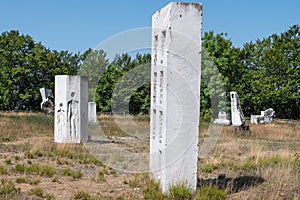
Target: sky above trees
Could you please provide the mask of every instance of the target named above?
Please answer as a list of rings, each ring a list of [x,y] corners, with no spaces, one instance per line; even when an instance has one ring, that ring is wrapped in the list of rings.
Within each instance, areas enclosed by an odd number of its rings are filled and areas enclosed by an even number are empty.
[[[11,0],[1,2],[0,23],[0,32],[13,30],[17,30],[22,34],[27,34],[33,37],[34,41],[41,41],[43,45],[52,49],[63,50],[67,50],[74,53],[86,51],[89,48],[94,48],[100,43],[114,35],[134,28],[151,27],[151,16],[158,10],[170,2],[170,0],[150,1],[131,0],[127,1],[120,0],[106,1],[89,0],[85,1],[75,0],[71,1],[65,0],[41,1],[34,0],[30,1]],[[203,5],[203,32],[213,31],[216,33],[224,32],[228,33],[228,37],[236,47],[242,47],[244,43],[263,38],[275,33],[280,33],[289,29],[289,27],[300,22],[300,17],[298,9],[300,6],[300,2],[296,0],[278,1],[267,0],[263,1],[258,0],[246,1],[230,0],[226,1],[206,0],[200,1],[191,0],[188,2],[201,2]]]

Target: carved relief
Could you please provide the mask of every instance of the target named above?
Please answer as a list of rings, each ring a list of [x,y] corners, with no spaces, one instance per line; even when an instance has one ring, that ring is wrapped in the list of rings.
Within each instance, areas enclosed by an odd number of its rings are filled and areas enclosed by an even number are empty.
[[[153,82],[154,80],[153,87],[153,102],[156,103],[157,88],[157,74],[158,73],[154,72],[154,78]]]
[[[63,132],[65,125],[65,111],[63,109],[63,105],[61,102],[59,105],[59,108],[57,112],[57,118],[58,132],[59,136],[62,136],[64,132]]]
[[[72,100],[68,101],[68,111],[67,109],[68,115],[68,119],[70,130],[70,136],[72,140],[75,139],[77,139],[79,132],[78,134],[79,112],[79,102],[75,100],[75,92],[72,92],[71,95],[71,99]]]
[[[159,142],[162,143],[162,136],[163,122],[163,112],[161,111],[159,111],[159,131],[158,136],[159,138]]]
[[[163,89],[163,85],[164,73],[163,71],[160,71],[160,83],[159,88],[160,86],[160,92],[159,101],[162,105],[163,96],[163,91],[164,93]]]
[[[153,109],[153,116],[155,117],[153,117],[152,132],[152,138],[155,139],[156,137],[156,111],[157,110]]]

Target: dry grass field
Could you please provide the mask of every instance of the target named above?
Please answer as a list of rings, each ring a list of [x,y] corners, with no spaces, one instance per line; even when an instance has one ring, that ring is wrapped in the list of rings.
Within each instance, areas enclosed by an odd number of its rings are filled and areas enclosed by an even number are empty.
[[[198,180],[198,188],[195,194],[191,194],[187,189],[181,186],[175,186],[171,189],[170,194],[164,195],[160,193],[159,185],[151,180],[146,173],[135,174],[122,172],[105,165],[101,160],[97,159],[81,144],[57,144],[53,142],[53,116],[48,116],[38,113],[0,113],[0,199],[300,199],[300,122],[294,121],[275,121],[271,124],[261,125],[250,125],[250,132],[236,132],[230,127],[223,127],[222,133],[217,143],[211,152],[204,158],[199,158]],[[109,140],[134,152],[148,152],[149,146],[149,141],[146,137],[141,141],[134,142],[125,140],[128,136],[127,131],[133,126],[132,122],[119,119],[118,124],[124,126],[126,131],[121,131],[111,116],[99,116],[98,118],[101,128]],[[133,117],[135,123],[142,127],[141,131],[146,131],[150,121],[147,116]],[[199,143],[202,144],[204,139],[210,137],[206,132],[208,123],[201,123]],[[139,129],[133,129],[131,137],[139,133]]]

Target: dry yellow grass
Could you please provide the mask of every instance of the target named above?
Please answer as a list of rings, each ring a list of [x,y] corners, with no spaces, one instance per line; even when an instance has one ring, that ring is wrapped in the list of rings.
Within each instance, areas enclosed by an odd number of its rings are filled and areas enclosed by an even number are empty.
[[[84,145],[64,144],[54,144],[53,139],[53,116],[47,116],[37,113],[0,113],[0,165],[4,168],[0,178],[12,180],[16,187],[21,187],[21,199],[33,198],[29,191],[39,186],[57,199],[73,199],[75,191],[85,191],[93,197],[97,197],[105,199],[113,199],[124,197],[124,199],[145,199],[145,191],[159,189],[147,181],[148,186],[139,187],[140,183],[136,183],[136,188],[131,185],[132,181],[139,181],[134,174],[124,174],[104,166],[98,161],[85,149]],[[296,121],[275,121],[274,123],[262,125],[250,125],[250,132],[245,133],[233,131],[232,127],[228,126],[224,127],[217,143],[205,159],[199,159],[199,190],[206,185],[213,185],[228,191],[228,199],[297,199],[300,195],[300,123]],[[102,115],[98,116],[99,124],[106,136],[118,142],[118,138],[138,136],[148,137],[149,121],[149,116],[136,116],[128,119],[123,116],[116,116]],[[43,177],[37,175],[16,173],[15,168],[19,163],[28,166],[35,164],[43,166],[47,165],[55,168],[56,172],[53,178]],[[149,140],[143,140],[139,143],[123,142],[119,144],[135,152],[147,152],[149,148]],[[80,170],[83,175],[81,179],[75,179],[60,174],[63,169]],[[205,138],[209,137],[206,133],[209,125],[201,121],[199,142],[201,145]],[[15,179],[24,177],[28,179],[39,180],[38,186],[27,183],[17,183]],[[98,171],[103,169],[105,181],[97,182]],[[145,182],[143,178],[141,183]]]

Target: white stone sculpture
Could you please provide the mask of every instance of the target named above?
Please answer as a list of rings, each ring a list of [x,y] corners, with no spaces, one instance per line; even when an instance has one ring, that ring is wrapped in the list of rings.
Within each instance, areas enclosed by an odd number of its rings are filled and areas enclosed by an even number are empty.
[[[57,75],[55,79],[55,130],[54,141],[58,143],[79,143],[87,141],[88,137],[88,80],[86,76]]]
[[[261,115],[251,115],[251,123],[258,124],[271,123],[273,120],[275,113],[275,111],[271,108],[266,109],[268,110],[262,111],[261,110]]]
[[[97,117],[96,106],[96,102],[88,102],[88,121],[93,123],[97,122]]]
[[[54,97],[51,89],[41,88],[40,87],[40,92],[42,97],[41,108],[42,112],[43,112],[48,115],[49,114],[53,113],[54,111]]]
[[[227,113],[222,111],[221,110],[218,114],[218,118],[214,120],[214,123],[224,125],[229,125],[231,124],[231,120],[230,122],[229,117]]]
[[[231,91],[230,93],[231,103],[231,120],[232,126],[234,126],[238,128],[238,129],[249,130],[249,126],[245,125],[245,121],[246,123],[244,116],[240,103],[239,97],[237,93],[235,91]]]
[[[195,3],[177,3],[173,2],[155,13],[152,17],[152,50],[151,83],[151,111],[150,134],[150,173],[152,178],[160,182],[161,188],[164,193],[168,192],[171,186],[182,184],[194,191],[196,190],[197,176],[198,145],[200,102],[201,53],[202,10],[202,5]]]
[[[230,91],[231,103],[231,117],[232,125],[236,126],[240,126],[245,122],[244,115],[242,111],[238,94],[236,92],[232,91],[231,93]]]

